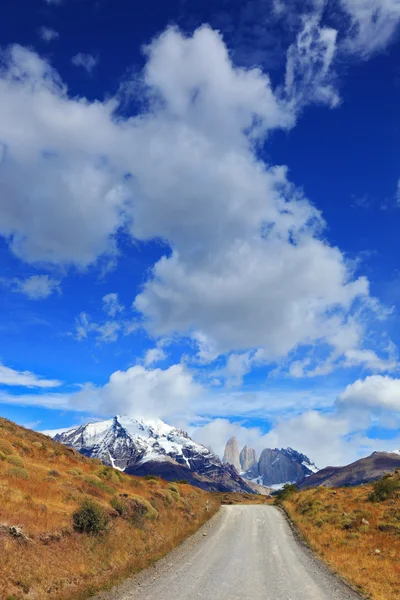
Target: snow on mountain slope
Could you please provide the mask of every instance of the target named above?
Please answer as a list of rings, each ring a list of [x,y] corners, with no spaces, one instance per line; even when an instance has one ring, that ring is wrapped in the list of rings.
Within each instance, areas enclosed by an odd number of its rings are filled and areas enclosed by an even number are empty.
[[[54,435],[56,441],[69,445],[88,457],[100,459],[104,463],[131,474],[159,474],[166,478],[181,478],[190,479],[193,484],[203,488],[227,491],[253,491],[235,470],[221,463],[220,459],[207,448],[195,442],[183,431],[173,427],[158,419],[153,420],[123,416],[117,416],[112,419],[80,426]]]

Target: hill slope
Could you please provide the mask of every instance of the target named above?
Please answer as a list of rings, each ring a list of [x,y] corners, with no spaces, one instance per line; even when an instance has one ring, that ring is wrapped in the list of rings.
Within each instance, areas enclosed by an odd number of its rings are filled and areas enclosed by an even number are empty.
[[[48,437],[23,428],[0,418],[0,598],[18,600],[66,599],[92,591],[146,566],[171,549],[194,531],[217,510],[219,503],[204,491],[184,484],[169,484],[157,478],[143,479],[127,475],[104,465],[98,460],[89,460],[74,450],[53,441]],[[99,535],[80,534],[74,527],[73,515],[86,500],[94,502],[103,519],[104,531]],[[75,520],[75,527],[83,523]]]
[[[281,500],[287,513],[310,545],[333,569],[364,592],[367,597],[373,600],[397,600],[400,596],[400,474],[396,473],[374,483],[354,487],[305,489],[297,493],[294,488],[285,491],[286,499]]]
[[[378,479],[388,472],[392,472],[400,468],[400,454],[396,453],[382,452],[374,452],[369,456],[354,462],[344,467],[327,467],[313,474],[306,478],[298,484],[299,489],[320,486],[329,487],[356,486],[374,481]]]

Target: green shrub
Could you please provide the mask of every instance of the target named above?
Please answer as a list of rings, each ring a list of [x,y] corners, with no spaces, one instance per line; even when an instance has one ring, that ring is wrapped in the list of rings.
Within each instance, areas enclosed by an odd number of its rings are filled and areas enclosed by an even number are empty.
[[[32,443],[32,446],[39,450],[42,450],[44,447],[42,443],[36,441]]]
[[[102,479],[114,484],[116,484],[120,483],[121,479],[121,474],[117,471],[107,466],[102,466],[104,467],[100,468],[95,471],[95,475]]]
[[[118,512],[121,517],[125,512],[126,508],[125,504],[121,501],[121,499],[115,496],[113,498],[112,496],[110,503],[112,507],[113,508]]]
[[[79,470],[74,469],[70,469],[66,472],[71,475],[75,477],[79,477],[80,475],[81,474],[77,471]]]
[[[15,450],[15,448],[6,440],[0,439],[0,451],[7,455],[11,455],[14,454]]]
[[[24,463],[21,457],[14,455],[9,455],[7,458],[7,462],[8,462],[12,465],[18,467],[24,467]]]
[[[368,499],[372,502],[381,502],[393,497],[398,493],[400,493],[400,480],[396,477],[389,474],[377,481],[373,485],[373,491],[369,494]]]
[[[6,460],[6,454],[4,452],[0,451],[0,460]]]
[[[275,496],[275,503],[280,504],[282,501],[287,500],[297,493],[298,491],[295,485],[293,484],[286,484],[283,488],[279,490],[274,494]]]
[[[48,471],[48,476],[50,477],[57,478],[61,477],[61,473],[54,469]]]
[[[160,478],[154,475],[147,475],[143,477],[145,478],[143,479],[150,480],[154,480],[159,481],[160,479]]]
[[[187,484],[188,486],[189,482],[187,479],[181,479],[179,480],[175,480],[175,483],[178,484]]]
[[[89,484],[94,485],[96,485],[102,483],[100,478],[95,475],[91,474],[84,476],[84,481]]]
[[[10,467],[8,470],[8,475],[11,477],[22,479],[26,479],[25,480],[29,479],[29,474],[27,470],[23,468],[19,467]]]
[[[74,513],[72,518],[75,531],[92,535],[98,535],[106,530],[109,522],[109,518],[104,509],[98,504],[92,500],[88,499],[85,499]]]
[[[167,485],[167,489],[169,489],[171,491],[179,494],[180,492],[178,487],[174,483],[170,483]]]
[[[142,526],[146,520],[154,520],[158,518],[158,512],[145,498],[136,495],[132,496],[128,496],[125,494],[111,500],[111,504],[118,513],[136,527]]]

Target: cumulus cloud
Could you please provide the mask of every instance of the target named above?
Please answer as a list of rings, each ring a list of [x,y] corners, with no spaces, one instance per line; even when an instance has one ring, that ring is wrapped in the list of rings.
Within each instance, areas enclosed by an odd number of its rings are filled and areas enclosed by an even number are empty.
[[[8,386],[19,386],[31,388],[51,388],[60,386],[63,383],[57,380],[53,380],[42,378],[29,371],[17,371],[0,363],[0,384]]]
[[[90,54],[78,53],[71,60],[72,64],[75,66],[84,68],[90,74],[98,63],[98,58]]]
[[[367,410],[381,410],[400,411],[400,379],[390,377],[390,376],[373,375],[367,377],[363,380],[359,380],[347,386],[343,393],[341,393],[338,399],[338,403],[341,408],[361,408]]]
[[[59,38],[59,33],[55,30],[51,28],[45,27],[47,26],[42,26],[39,30],[39,35],[42,40],[46,42],[50,42],[54,40]]]
[[[33,275],[24,279],[20,279],[16,278],[7,280],[3,278],[2,283],[10,287],[13,291],[21,293],[34,300],[40,300],[45,299],[54,293],[61,293],[60,282],[59,280],[52,278],[47,275]]]
[[[303,346],[325,343],[338,353],[338,332],[348,331],[350,322],[357,319],[354,306],[369,302],[369,285],[365,277],[355,277],[342,252],[322,238],[324,226],[322,215],[288,179],[286,167],[261,163],[257,151],[272,129],[293,127],[299,105],[324,99],[333,104],[328,74],[335,42],[332,32],[304,23],[304,32],[289,52],[285,93],[282,86],[273,90],[269,76],[258,69],[235,68],[220,34],[204,26],[188,37],[171,27],[147,47],[142,90],[149,109],[141,115],[128,119],[116,118],[117,99],[91,103],[83,98],[71,98],[56,72],[35,54],[17,45],[9,50],[0,80],[1,139],[0,172],[0,231],[16,255],[29,262],[42,261],[87,266],[103,255],[117,255],[117,234],[122,228],[137,240],[163,239],[173,252],[158,261],[133,306],[144,315],[146,328],[157,336],[178,333],[199,342],[199,357],[203,360],[230,352],[244,353],[259,348],[267,360],[275,360]],[[340,344],[340,352],[362,347],[362,325],[356,338]],[[116,338],[119,323],[110,322],[100,336],[109,341]],[[82,338],[96,327],[83,316],[79,325]],[[296,82],[303,75],[302,85]]]

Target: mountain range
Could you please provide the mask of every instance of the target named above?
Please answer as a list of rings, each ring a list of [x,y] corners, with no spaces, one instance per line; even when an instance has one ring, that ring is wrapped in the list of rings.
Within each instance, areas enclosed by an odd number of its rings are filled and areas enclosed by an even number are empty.
[[[222,462],[210,449],[194,441],[182,430],[173,427],[158,419],[152,420],[122,416],[115,416],[114,418],[100,422],[91,423],[67,430],[48,432],[55,440],[71,447],[88,457],[100,459],[103,463],[132,475],[156,475],[168,480],[186,480],[193,485],[208,491],[240,492],[255,493],[257,486],[241,477],[235,468]]]
[[[240,452],[236,438],[233,436],[227,441],[223,459],[223,463],[232,465],[241,475],[245,479],[255,482],[264,486],[279,486],[289,482],[292,483],[298,483],[314,473],[318,472],[316,465],[306,456],[290,448],[273,449],[267,448],[262,451],[258,460],[257,459],[255,449],[245,446]]]
[[[388,473],[393,472],[400,468],[400,451],[395,451],[391,452],[374,452],[369,456],[358,460],[344,467],[327,467],[310,476],[298,483],[298,488],[319,487],[317,486],[330,487],[335,487],[354,486],[371,482],[376,480]]]

